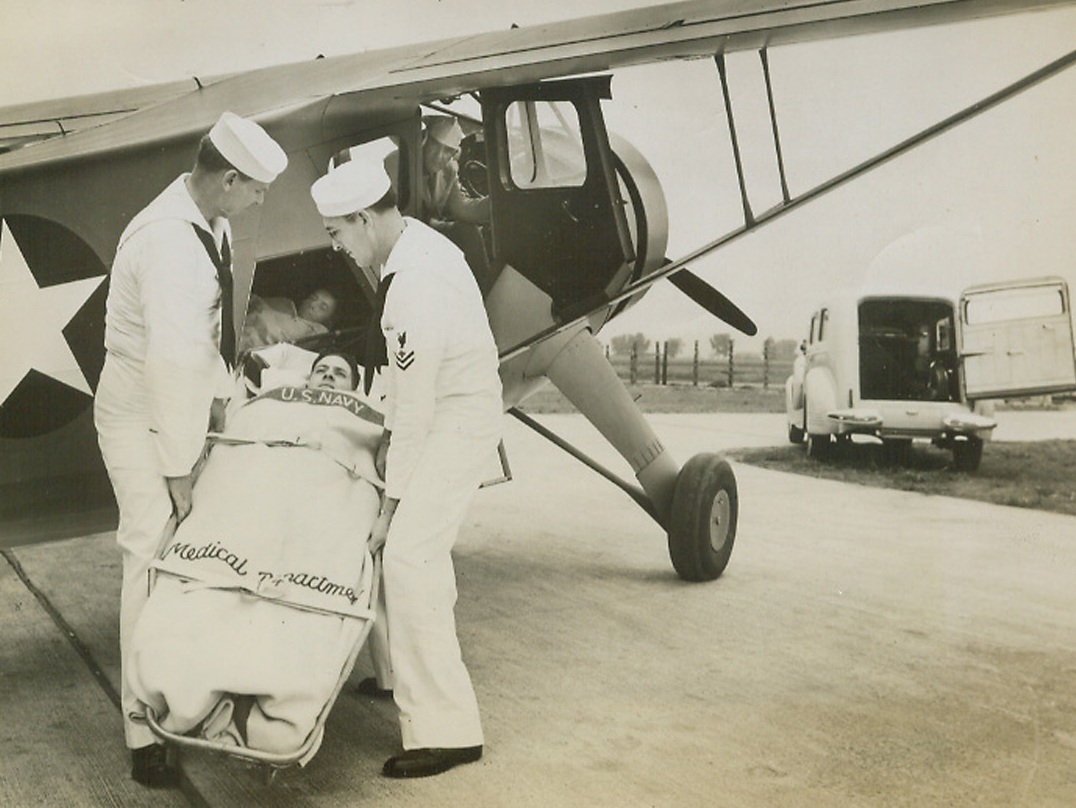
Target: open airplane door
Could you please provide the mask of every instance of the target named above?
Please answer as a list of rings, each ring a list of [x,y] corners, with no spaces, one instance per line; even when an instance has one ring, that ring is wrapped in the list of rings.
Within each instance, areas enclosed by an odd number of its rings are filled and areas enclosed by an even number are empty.
[[[551,301],[548,322],[530,321],[537,328],[519,336],[533,336],[549,325],[565,323],[599,309],[623,288],[637,268],[635,243],[644,257],[642,270],[657,268],[664,257],[665,200],[651,207],[626,150],[620,176],[600,111],[600,100],[609,96],[609,77],[598,77],[481,91],[492,212],[495,259],[529,282],[514,287],[516,301],[536,290],[530,299]],[[513,415],[621,487],[666,530],[672,565],[684,581],[711,581],[723,573],[734,545],[738,508],[735,478],[729,463],[717,455],[702,452],[680,467],[644,417],[588,327],[577,324],[534,350],[526,372],[547,377],[628,463],[642,489],[625,482],[513,407]],[[496,335],[528,326],[517,317],[507,326],[490,318]],[[488,301],[507,288],[502,274]]]
[[[960,356],[962,360],[966,400],[1040,395],[1076,389],[1076,367],[1069,293],[1066,283],[1060,277],[977,286],[965,290],[960,300],[959,319]]]
[[[573,311],[584,311],[604,294],[619,288],[630,274],[635,255],[615,172],[615,164],[600,108],[600,99],[610,97],[610,77],[604,76],[515,87],[485,89],[481,94],[489,167],[494,256],[497,263],[510,265],[552,298],[555,317],[568,320]]]

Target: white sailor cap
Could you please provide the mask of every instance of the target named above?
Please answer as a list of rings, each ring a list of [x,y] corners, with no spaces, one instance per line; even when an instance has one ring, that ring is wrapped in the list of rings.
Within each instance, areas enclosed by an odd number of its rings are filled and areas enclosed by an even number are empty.
[[[437,116],[429,118],[426,125],[427,134],[440,143],[452,149],[458,149],[462,141],[463,135],[459,122],[455,117],[447,116]]]
[[[397,144],[389,137],[382,137],[375,140],[351,146],[338,152],[329,160],[329,170],[339,167],[350,160],[383,160],[398,150]]]
[[[209,138],[220,154],[237,170],[257,181],[271,183],[286,168],[288,160],[284,150],[256,123],[226,110],[209,132]]]
[[[334,217],[345,216],[367,208],[380,200],[389,189],[391,184],[382,159],[371,155],[364,155],[332,168],[312,185],[311,194],[319,213],[324,217]]]

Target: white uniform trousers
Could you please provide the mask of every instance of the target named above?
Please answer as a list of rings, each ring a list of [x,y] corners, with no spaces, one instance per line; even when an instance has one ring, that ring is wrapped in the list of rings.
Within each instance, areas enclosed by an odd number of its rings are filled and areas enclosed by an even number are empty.
[[[126,745],[133,750],[155,742],[156,738],[146,725],[132,722],[128,716],[141,710],[141,704],[131,692],[127,681],[128,649],[135,624],[148,599],[148,567],[159,547],[173,508],[165,480],[158,470],[155,448],[147,420],[128,409],[131,399],[136,397],[123,382],[122,373],[106,364],[95,405],[95,420],[101,450],[119,508],[119,521],[116,539],[121,550],[123,574],[120,609],[121,695]]]
[[[123,576],[120,607],[121,693],[125,736],[128,748],[134,749],[156,742],[152,732],[143,724],[133,723],[129,717],[133,712],[140,712],[140,702],[131,692],[127,677],[130,641],[136,623],[148,599],[148,568],[158,548],[172,510],[172,503],[163,477],[156,473],[135,469],[109,468],[109,474],[121,510],[117,539],[122,552]]]
[[[498,435],[435,428],[425,441],[413,476],[393,518],[384,550],[383,566],[386,624],[392,673],[391,684],[383,680],[383,668],[378,668],[380,683],[393,687],[404,749],[431,747],[455,748],[482,745],[483,738],[476,696],[458,644],[454,614],[457,592],[451,552],[467,510],[497,447]],[[384,665],[374,641],[375,667]],[[491,425],[486,423],[481,431],[490,433]]]

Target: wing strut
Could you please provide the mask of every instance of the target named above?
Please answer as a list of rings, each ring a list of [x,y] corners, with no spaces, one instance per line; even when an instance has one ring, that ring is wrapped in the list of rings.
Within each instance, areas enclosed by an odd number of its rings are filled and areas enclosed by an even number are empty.
[[[791,202],[781,147],[773,92],[768,60],[768,52],[766,48],[761,48],[759,52],[766,87],[771,124],[780,179],[783,200],[785,204]]]
[[[748,196],[741,154],[738,141],[727,76],[724,53],[719,53],[714,56],[715,63],[717,67],[721,84],[732,149],[735,162],[745,221],[748,227],[752,226],[755,221]]]

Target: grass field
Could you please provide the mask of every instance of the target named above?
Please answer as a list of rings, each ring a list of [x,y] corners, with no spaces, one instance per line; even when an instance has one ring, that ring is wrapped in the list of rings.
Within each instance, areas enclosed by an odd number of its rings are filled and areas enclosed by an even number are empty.
[[[765,468],[866,485],[962,498],[1076,515],[1076,484],[1072,471],[1076,466],[1076,440],[1019,443],[990,442],[985,446],[980,470],[972,474],[951,470],[951,453],[924,443],[914,445],[911,457],[900,463],[888,459],[877,444],[851,443],[836,447],[832,458],[819,461],[808,458],[803,447],[791,445],[764,449],[748,449],[731,452],[730,456],[740,461]]]
[[[728,453],[736,460],[766,468],[865,485],[943,495],[1076,515],[1076,440],[1025,443],[987,443],[980,468],[976,473],[958,473],[951,470],[951,453],[917,441],[910,458],[898,465],[885,456],[876,444],[861,443],[843,444],[824,463],[807,458],[803,446],[788,445],[766,449],[739,450]],[[782,385],[739,387],[639,384],[626,386],[643,413],[776,412],[784,412],[784,391]],[[575,408],[551,384],[528,399],[520,409],[532,414],[576,412]],[[1024,400],[999,404],[999,409],[1053,409],[1076,406],[1072,401]]]
[[[652,384],[627,384],[627,389],[643,413],[764,412],[784,412],[784,386],[771,386],[767,389],[759,386],[727,388],[723,387],[693,386],[689,384],[681,384],[664,386]],[[547,386],[526,400],[520,409],[531,414],[573,413],[577,411],[552,384]]]

